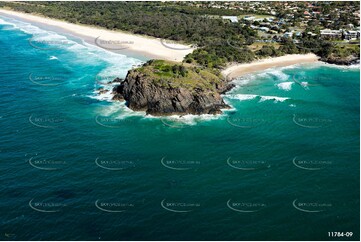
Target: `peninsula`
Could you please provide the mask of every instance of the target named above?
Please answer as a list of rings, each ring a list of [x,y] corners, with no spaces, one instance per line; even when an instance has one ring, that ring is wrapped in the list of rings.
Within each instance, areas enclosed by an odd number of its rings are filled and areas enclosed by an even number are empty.
[[[150,60],[141,67],[128,72],[126,79],[118,86],[114,88],[115,98],[119,100],[125,99],[129,108],[136,110],[146,111],[146,113],[156,116],[168,115],[199,114],[220,114],[222,109],[230,108],[223,100],[220,95],[231,89],[233,85],[229,83],[215,70],[204,69],[188,65],[181,65],[161,60]]]
[[[60,4],[55,2],[41,3],[1,2],[0,14],[7,17],[13,17],[58,29],[82,38],[89,43],[94,44],[101,48],[127,55],[133,53],[152,59],[142,66],[128,71],[126,78],[113,90],[114,100],[125,100],[128,107],[134,110],[142,110],[152,115],[219,114],[221,110],[229,107],[222,99],[221,94],[232,88],[231,80],[244,74],[269,68],[321,61],[343,65],[350,65],[359,61],[359,29],[354,29],[360,21],[356,14],[346,15],[342,12],[358,11],[359,3],[326,3],[320,2],[316,4],[284,2],[264,3],[269,11],[257,10],[252,3],[230,3],[219,9],[212,3],[198,3],[195,7],[193,2],[163,3],[159,2],[149,3],[125,3],[103,2],[101,11],[95,2],[69,2]],[[328,31],[330,27],[344,29],[340,32]],[[334,16],[333,9],[343,9]],[[339,20],[333,22],[332,17]]]

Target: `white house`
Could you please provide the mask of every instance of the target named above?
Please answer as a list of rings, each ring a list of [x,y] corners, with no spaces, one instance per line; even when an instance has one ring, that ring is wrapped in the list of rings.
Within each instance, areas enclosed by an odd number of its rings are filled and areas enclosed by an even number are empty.
[[[343,31],[339,30],[324,29],[320,31],[320,33],[321,37],[326,38],[341,38],[342,36],[342,32]]]
[[[283,36],[287,38],[292,38],[293,37],[293,33],[291,32],[286,32],[286,34],[285,32]]]
[[[318,35],[312,32],[307,32],[308,36],[309,35],[313,37]]]
[[[238,23],[238,19],[237,16],[222,16],[222,19],[227,20],[229,20],[233,23]]]
[[[357,31],[353,31],[350,30],[346,31],[345,30],[344,35],[345,39],[350,40],[356,40],[358,36],[358,35]]]
[[[259,30],[266,32],[268,32],[270,29],[267,27],[260,27]]]

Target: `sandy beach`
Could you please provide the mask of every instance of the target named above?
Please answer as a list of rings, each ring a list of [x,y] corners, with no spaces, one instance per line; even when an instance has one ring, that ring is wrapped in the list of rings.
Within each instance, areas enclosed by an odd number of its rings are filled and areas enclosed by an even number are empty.
[[[138,35],[117,31],[113,31],[101,28],[85,25],[68,23],[63,21],[30,14],[0,9],[0,15],[7,17],[12,17],[19,20],[31,23],[48,30],[52,30],[55,32],[60,32],[67,33],[80,38],[89,43],[117,53],[133,56],[144,57],[152,59],[161,59],[178,62],[181,62],[185,56],[195,50],[189,46],[142,35]],[[298,54],[294,55],[288,55],[272,58],[268,58],[244,64],[231,64],[221,72],[223,75],[230,79],[249,73],[263,70],[274,67],[282,67],[296,64],[309,63],[318,61],[318,57],[313,54],[307,54],[301,55]]]
[[[18,20],[28,22],[36,25],[40,27],[47,27],[52,29],[56,32],[64,32],[80,38],[87,42],[87,43],[94,44],[102,48],[121,54],[129,55],[133,54],[146,57],[152,59],[162,59],[172,61],[181,62],[185,56],[194,50],[189,46],[178,44],[168,41],[164,41],[158,38],[137,35],[118,31],[114,31],[96,27],[84,25],[74,24],[62,21],[25,13],[18,12],[2,9],[0,9],[0,15],[7,17],[12,17]]]
[[[310,63],[318,61],[318,57],[314,54],[306,54],[302,55],[298,54],[288,55],[272,58],[268,58],[249,63],[243,64],[232,64],[230,65],[222,71],[222,74],[228,78],[228,79],[232,79],[249,73],[264,70],[269,68],[278,67],[283,67],[296,64]]]

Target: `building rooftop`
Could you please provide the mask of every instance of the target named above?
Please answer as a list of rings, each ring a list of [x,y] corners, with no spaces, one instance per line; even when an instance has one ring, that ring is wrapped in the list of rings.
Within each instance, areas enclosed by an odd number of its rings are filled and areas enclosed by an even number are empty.
[[[232,23],[237,23],[238,21],[238,20],[237,16],[222,16],[222,19],[230,20]]]

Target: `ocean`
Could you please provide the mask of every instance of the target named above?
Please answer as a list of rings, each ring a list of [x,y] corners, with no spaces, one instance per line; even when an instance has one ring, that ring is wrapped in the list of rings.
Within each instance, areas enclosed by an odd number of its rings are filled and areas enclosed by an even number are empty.
[[[233,107],[218,116],[207,115],[159,118],[132,111],[126,107],[124,102],[112,102],[110,92],[114,84],[107,84],[116,77],[125,78],[128,70],[141,64],[147,60],[110,52],[89,44],[73,36],[49,31],[14,19],[0,17],[0,65],[1,80],[0,103],[1,142],[0,151],[0,216],[1,240],[360,240],[359,210],[360,148],[359,137],[360,66],[345,67],[316,63],[269,69],[237,78],[234,82],[237,86],[224,96],[224,100]],[[107,90],[101,96],[96,92],[100,88]],[[335,238],[331,232],[341,232]]]

